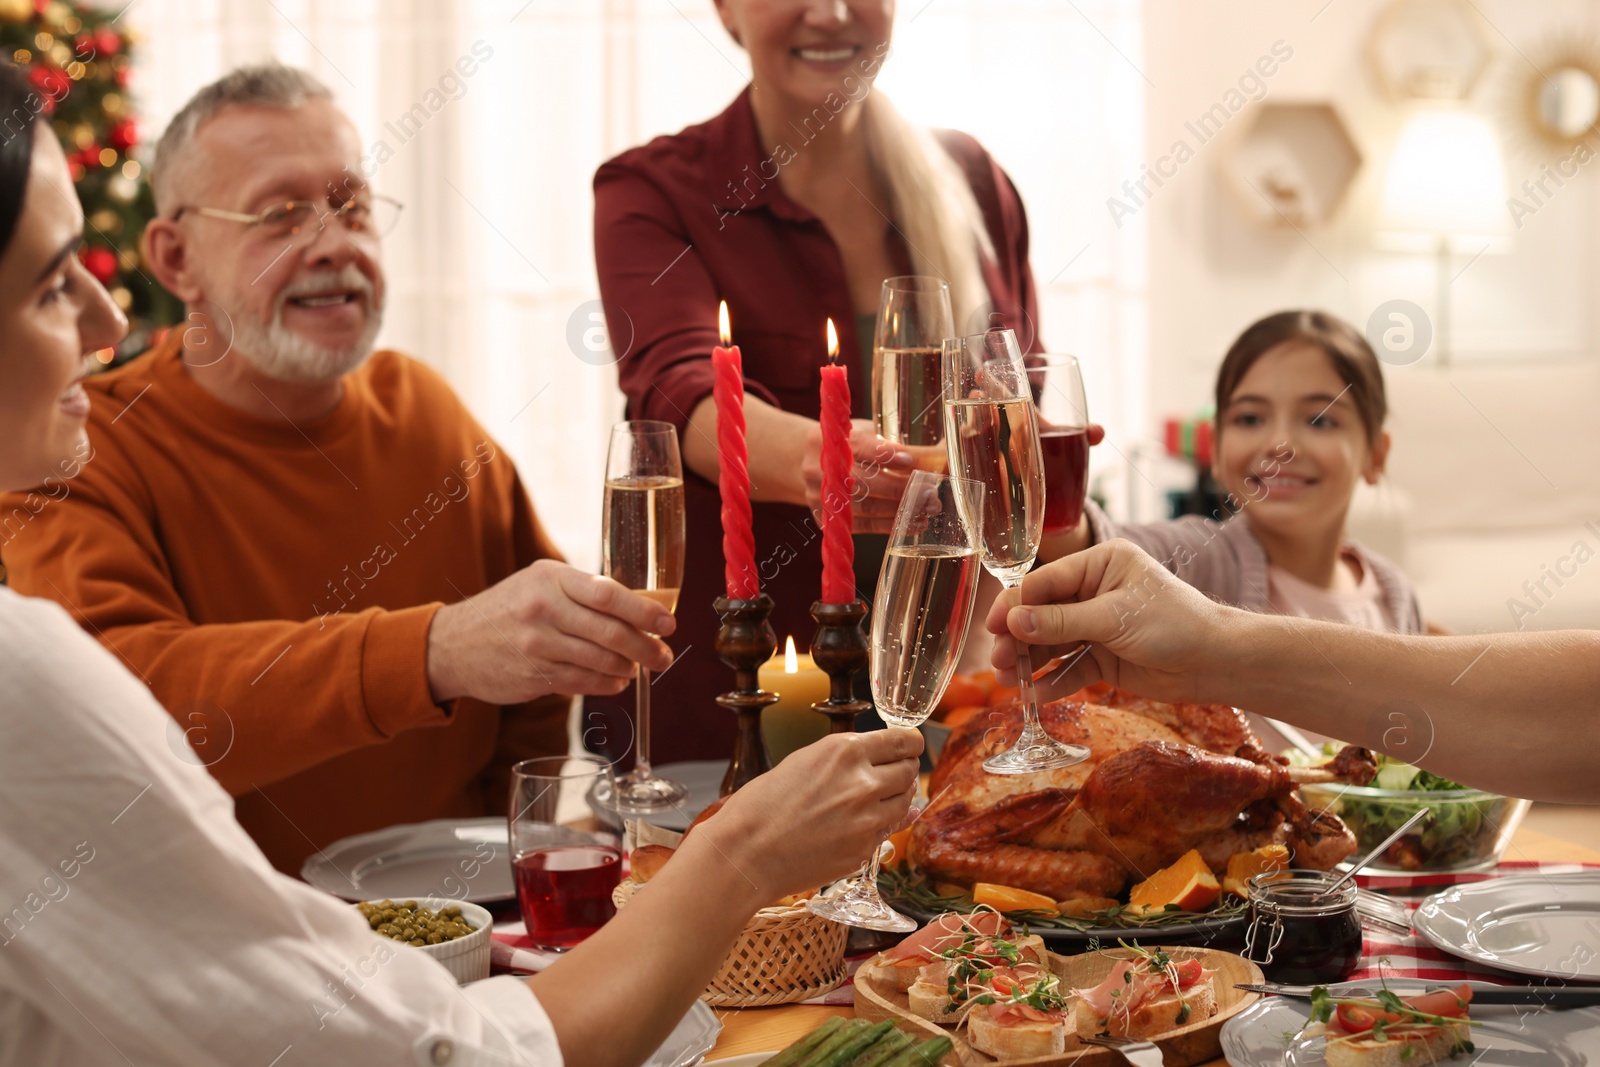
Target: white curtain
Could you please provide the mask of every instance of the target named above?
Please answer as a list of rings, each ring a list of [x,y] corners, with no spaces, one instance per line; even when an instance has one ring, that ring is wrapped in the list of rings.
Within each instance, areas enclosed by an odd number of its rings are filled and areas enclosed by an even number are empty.
[[[391,295],[381,342],[439,367],[481,421],[513,453],[547,528],[575,565],[598,565],[601,480],[608,429],[623,410],[598,313],[591,238],[591,177],[599,163],[626,148],[720,112],[748,80],[748,63],[704,0],[138,0],[124,17],[140,37],[134,89],[149,142],[193,91],[235,66],[274,58],[310,69],[331,87],[360,130],[377,188],[406,202],[405,216],[384,250]],[[909,115],[925,123],[967,129],[983,141],[1015,178],[1029,209],[1044,336],[1052,348],[1086,356],[1094,415],[1118,436],[1141,431],[1144,414],[1144,234],[1138,218],[1115,228],[1103,204],[1125,176],[1136,174],[1143,138],[1140,0],[901,0],[893,55],[879,83]]]

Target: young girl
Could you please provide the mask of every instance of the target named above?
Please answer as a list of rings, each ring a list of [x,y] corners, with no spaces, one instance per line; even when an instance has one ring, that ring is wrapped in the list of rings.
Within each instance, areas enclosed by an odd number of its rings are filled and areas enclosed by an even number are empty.
[[[1388,408],[1379,363],[1361,334],[1339,318],[1317,311],[1283,311],[1260,320],[1241,333],[1225,357],[1216,379],[1216,445],[1212,471],[1229,495],[1213,516],[1187,516],[1173,521],[1143,525],[1116,524],[1091,502],[1068,540],[1069,551],[1120,536],[1140,546],[1178,576],[1215,599],[1254,611],[1344,622],[1369,629],[1410,633],[1424,632],[1414,587],[1394,564],[1345,538],[1345,521],[1358,479],[1374,485],[1383,471],[1391,441],[1383,425]]]

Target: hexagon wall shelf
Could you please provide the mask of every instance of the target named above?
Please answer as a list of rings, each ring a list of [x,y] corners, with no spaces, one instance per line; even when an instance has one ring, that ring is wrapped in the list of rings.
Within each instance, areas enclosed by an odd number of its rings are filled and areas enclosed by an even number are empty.
[[[1362,155],[1333,105],[1323,102],[1263,103],[1221,161],[1224,176],[1248,216],[1261,225],[1274,228],[1314,226],[1327,220],[1337,211],[1362,164]]]
[[[1397,0],[1380,14],[1369,42],[1369,57],[1379,82],[1393,100],[1432,99],[1465,99],[1475,89],[1497,53],[1497,41],[1481,15],[1467,0]]]

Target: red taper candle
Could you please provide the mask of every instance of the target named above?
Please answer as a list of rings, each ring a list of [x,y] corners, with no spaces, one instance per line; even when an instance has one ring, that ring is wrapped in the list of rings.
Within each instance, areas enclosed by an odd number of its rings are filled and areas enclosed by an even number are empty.
[[[831,604],[847,604],[855,601],[852,495],[854,484],[852,475],[853,455],[850,442],[852,408],[846,369],[838,363],[838,341],[835,327],[830,317],[826,322],[830,364],[821,370],[821,455],[823,534],[822,554],[823,560],[822,601]]]
[[[717,435],[726,594],[729,599],[753,599],[759,595],[750,493],[741,352],[738,347],[730,345],[731,333],[726,301],[719,303],[719,331],[722,344],[713,348],[714,396],[718,419]]]

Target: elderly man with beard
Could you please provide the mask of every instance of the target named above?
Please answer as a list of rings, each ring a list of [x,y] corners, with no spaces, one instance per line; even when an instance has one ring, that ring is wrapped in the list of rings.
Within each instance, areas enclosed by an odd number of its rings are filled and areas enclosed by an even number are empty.
[[[75,479],[0,503],[0,552],[15,590],[56,600],[143,680],[173,716],[174,758],[200,759],[236,799],[236,815],[277,868],[295,873],[306,856],[348,834],[427,819],[503,814],[510,762],[565,751],[569,694],[621,692],[639,662],[660,671],[671,655],[651,633],[670,633],[674,621],[649,600],[565,565],[541,529],[511,461],[432,370],[401,353],[372,350],[386,298],[380,239],[400,207],[364,185],[357,133],[324,86],[299,71],[276,65],[238,70],[199,92],[174,119],[159,143],[153,178],[159,214],[144,236],[155,276],[188,305],[188,322],[127,365],[87,381],[92,444]]]

